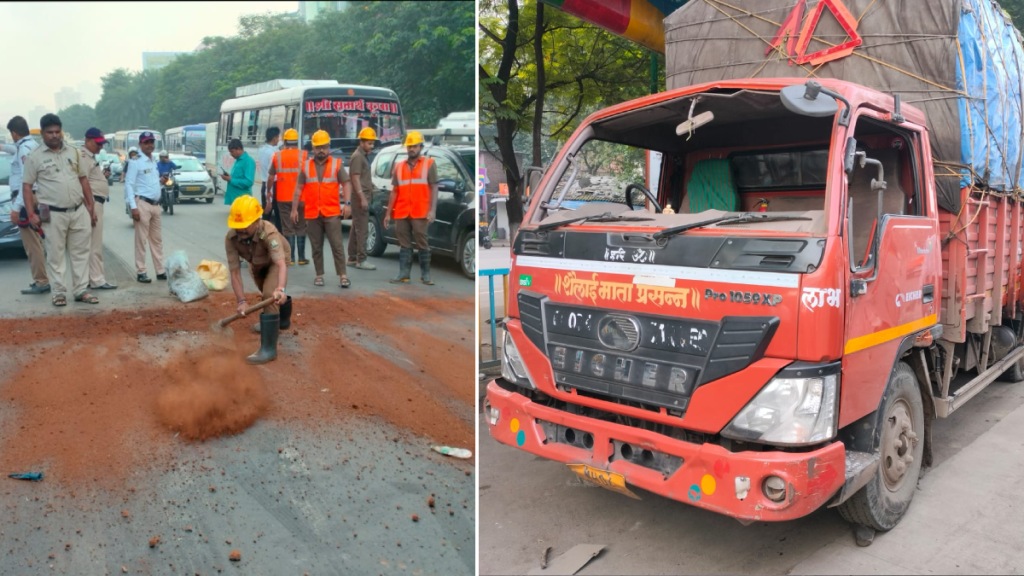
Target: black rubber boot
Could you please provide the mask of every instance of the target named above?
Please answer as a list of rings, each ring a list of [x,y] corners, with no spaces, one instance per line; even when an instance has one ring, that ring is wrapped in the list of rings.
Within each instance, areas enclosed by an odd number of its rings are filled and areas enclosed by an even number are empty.
[[[410,280],[411,268],[412,252],[412,248],[400,248],[399,260],[400,268],[398,276],[388,281],[396,284],[403,283],[408,283]]]
[[[421,282],[427,285],[434,285],[434,283],[431,279],[430,270],[430,265],[431,255],[429,251],[423,251],[421,250],[419,254],[419,260],[421,271]]]
[[[280,317],[279,326],[281,330],[287,330],[290,326],[290,320],[292,309],[292,297],[288,295],[286,302],[279,307],[279,313]]]
[[[279,332],[280,314],[262,314],[260,317],[261,331],[260,335],[261,339],[261,346],[259,350],[245,359],[249,364],[262,364],[276,359],[277,355],[277,347]]]
[[[288,297],[285,304],[283,304],[279,307],[280,321],[280,329],[284,330],[290,328],[291,304],[292,300],[290,295]],[[257,334],[261,333],[261,321],[256,323],[252,327],[252,331]]]

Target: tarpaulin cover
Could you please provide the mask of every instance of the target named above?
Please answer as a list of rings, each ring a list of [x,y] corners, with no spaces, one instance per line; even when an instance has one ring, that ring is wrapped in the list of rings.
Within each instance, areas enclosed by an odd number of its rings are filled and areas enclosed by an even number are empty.
[[[784,35],[773,50],[766,50],[796,5],[796,0],[693,0],[666,18],[666,81],[669,89],[724,79],[786,77],[832,77],[858,83],[884,92],[899,94],[902,101],[923,109],[928,119],[940,206],[955,212],[959,210],[959,188],[972,185],[1013,193],[1022,187],[1022,94],[1024,59],[1020,36],[1000,7],[990,0],[830,0],[830,5],[848,8],[863,43],[848,55],[820,65],[791,63],[799,50],[799,32],[819,5],[816,0],[808,0],[792,35],[793,43]],[[846,42],[850,37],[829,7],[824,8],[804,54],[812,54]]]

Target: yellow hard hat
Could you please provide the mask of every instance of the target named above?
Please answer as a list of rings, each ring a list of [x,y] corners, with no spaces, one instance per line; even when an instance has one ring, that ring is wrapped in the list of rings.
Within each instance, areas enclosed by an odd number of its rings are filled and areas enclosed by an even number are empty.
[[[358,134],[358,138],[362,140],[376,140],[377,136],[373,128],[369,127],[364,127]]]
[[[298,141],[298,132],[294,128],[290,128],[284,132],[283,137],[283,141]]]
[[[404,144],[405,147],[416,145],[421,145],[424,143],[424,139],[422,135],[419,131],[410,131],[407,135]]]
[[[253,196],[247,195],[243,195],[234,200],[231,206],[227,223],[229,228],[236,229],[242,229],[246,228],[261,218],[263,214],[263,210],[259,203]]]
[[[326,131],[322,130],[317,130],[312,136],[311,142],[313,146],[318,146],[329,145],[331,140],[329,135]]]

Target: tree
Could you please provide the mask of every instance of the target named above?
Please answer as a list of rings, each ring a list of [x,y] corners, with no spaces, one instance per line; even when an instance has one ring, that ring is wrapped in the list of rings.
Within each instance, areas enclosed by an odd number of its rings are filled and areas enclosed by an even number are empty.
[[[480,46],[481,124],[494,125],[497,131],[494,141],[481,140],[481,146],[489,150],[496,148],[503,165],[510,190],[515,190],[506,204],[510,223],[517,226],[523,215],[521,202],[522,180],[514,149],[521,131],[530,135],[531,166],[542,167],[549,141],[564,142],[583,118],[596,109],[648,94],[650,53],[640,46],[557,10],[546,10],[534,0],[524,1],[521,11],[517,0],[480,0]]]
[[[82,104],[75,104],[59,111],[58,114],[61,120],[63,132],[71,139],[76,140],[83,140],[85,133],[89,128],[97,125],[96,111],[90,106]]]

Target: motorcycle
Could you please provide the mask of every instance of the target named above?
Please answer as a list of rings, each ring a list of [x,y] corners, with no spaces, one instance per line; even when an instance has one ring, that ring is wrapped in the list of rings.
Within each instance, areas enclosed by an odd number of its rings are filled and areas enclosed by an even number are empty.
[[[178,187],[174,179],[174,174],[167,174],[161,178],[161,188],[160,205],[165,213],[172,215],[174,214],[174,206],[178,201]]]

